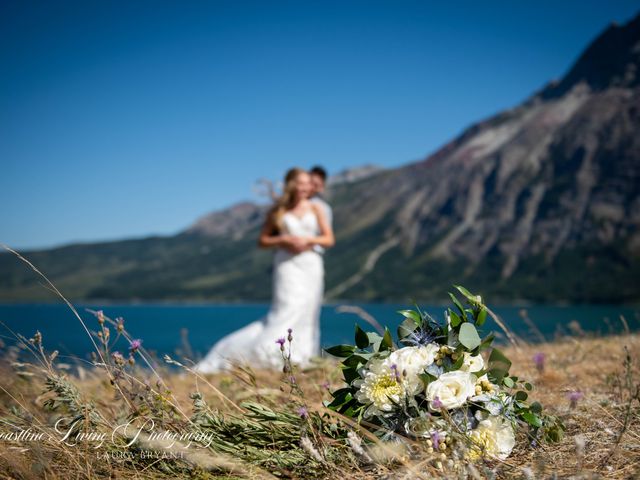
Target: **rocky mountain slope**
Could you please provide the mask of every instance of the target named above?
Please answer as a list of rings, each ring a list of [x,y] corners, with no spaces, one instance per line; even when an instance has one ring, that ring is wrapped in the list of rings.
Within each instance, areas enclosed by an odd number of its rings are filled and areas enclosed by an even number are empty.
[[[370,300],[441,299],[452,283],[461,283],[495,298],[607,302],[640,301],[640,63],[640,15],[624,26],[611,25],[590,45],[561,80],[550,83],[519,106],[479,122],[421,162],[390,170],[373,170],[363,177],[333,183],[330,191],[338,243],[326,256],[328,297]],[[264,207],[242,203],[206,217],[178,236],[74,246],[26,254],[74,297],[131,298],[267,299],[269,254],[253,248]],[[41,288],[34,288],[34,277],[6,253],[0,256],[0,298],[41,298]]]

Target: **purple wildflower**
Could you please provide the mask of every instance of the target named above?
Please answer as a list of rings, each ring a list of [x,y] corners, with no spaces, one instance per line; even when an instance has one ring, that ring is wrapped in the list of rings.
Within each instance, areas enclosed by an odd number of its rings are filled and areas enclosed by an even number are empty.
[[[302,406],[297,409],[297,411],[298,415],[303,419],[307,419],[308,417],[308,412],[305,406]]]
[[[290,343],[293,339],[292,334],[292,329],[290,328],[288,328],[287,333],[288,331],[288,335],[287,339]]]
[[[533,361],[538,371],[541,373],[543,372],[545,364],[545,354],[541,352],[537,352],[533,357]]]
[[[142,340],[140,339],[135,339],[130,342],[130,353],[134,353],[139,350],[140,346],[141,348]]]
[[[441,401],[438,396],[436,396],[431,403],[432,407],[435,409],[441,409],[443,405]]]
[[[278,338],[275,343],[279,345],[281,351],[284,351],[284,345],[286,341],[284,337],[280,337],[282,338]]]
[[[439,432],[435,431],[432,433],[431,434],[431,438],[433,445],[434,450],[438,450],[440,440],[441,440]]]
[[[569,399],[570,403],[570,408],[575,409],[577,406],[578,402],[584,398],[584,393],[580,391],[572,391],[567,394],[567,398]]]
[[[330,389],[330,383],[327,381],[326,381],[322,383],[321,386],[324,389],[328,389],[326,390]]]

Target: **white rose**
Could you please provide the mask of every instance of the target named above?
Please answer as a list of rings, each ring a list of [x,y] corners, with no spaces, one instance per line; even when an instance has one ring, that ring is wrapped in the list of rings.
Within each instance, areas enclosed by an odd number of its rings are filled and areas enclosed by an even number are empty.
[[[391,368],[395,368],[405,384],[408,392],[414,395],[418,393],[422,387],[422,382],[419,376],[429,366],[435,362],[435,354],[438,352],[439,346],[435,344],[429,344],[425,346],[406,347],[393,351],[384,361],[385,365]]]
[[[481,371],[484,367],[484,361],[481,355],[472,356],[469,352],[465,352],[462,366],[461,366],[460,370],[471,372],[476,372]]]
[[[512,424],[508,421],[498,416],[490,416],[485,419],[480,421],[478,427],[470,432],[469,436],[474,444],[469,454],[470,457],[475,460],[483,456],[487,456],[501,460],[505,460],[509,456],[515,445],[515,435]]]
[[[442,407],[448,410],[460,407],[467,401],[467,399],[475,394],[475,387],[476,377],[469,372],[462,371],[458,370],[442,374],[438,379],[430,383],[426,389],[426,398],[430,403],[429,408],[433,410],[439,410],[436,408],[432,408],[432,403],[437,397]]]
[[[393,351],[385,361],[389,364],[396,364],[401,373],[405,371],[412,374],[421,373],[424,369],[435,361],[435,356],[440,347],[432,343],[425,346],[406,347]]]

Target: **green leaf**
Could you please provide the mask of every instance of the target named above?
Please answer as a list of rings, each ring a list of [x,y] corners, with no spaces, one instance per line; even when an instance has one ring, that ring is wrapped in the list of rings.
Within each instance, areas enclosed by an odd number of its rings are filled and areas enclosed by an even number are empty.
[[[357,354],[353,354],[345,359],[342,363],[346,366],[349,367],[357,368],[361,364],[363,365],[367,363],[368,359],[363,356]]]
[[[338,408],[352,398],[351,388],[342,388],[332,393],[334,398],[327,406],[330,408]]]
[[[529,391],[533,390],[533,386],[532,384],[527,382],[527,383],[524,384],[525,389],[528,391]]]
[[[539,416],[535,414],[530,411],[526,411],[521,414],[522,419],[528,423],[532,426],[540,428],[543,424],[542,421]]]
[[[390,331],[386,328],[385,327],[385,332],[381,342],[380,344],[379,351],[390,350],[393,346],[393,342]]]
[[[494,383],[499,384],[501,383],[503,378],[507,375],[511,366],[511,362],[498,348],[494,348],[491,353],[489,359],[489,372],[488,374],[490,378]]]
[[[464,354],[460,352],[459,357],[452,365],[449,371],[455,371],[460,369],[464,361]]]
[[[487,311],[486,308],[483,308],[479,313],[477,318],[476,320],[476,324],[477,326],[481,326],[485,323],[487,315]]]
[[[418,312],[417,312],[413,310],[401,310],[396,313],[398,313],[403,316],[414,321],[417,326],[418,324],[418,326],[422,324],[422,319]]]
[[[459,339],[460,343],[466,347],[467,349],[472,350],[480,345],[481,341],[476,329],[474,325],[468,322],[464,322],[460,327],[459,335]]]
[[[477,296],[471,293],[465,288],[461,286],[458,286],[454,285],[454,289],[455,288],[467,299],[468,303],[476,307],[480,306],[481,304],[478,300]]]
[[[364,330],[360,328],[358,324],[355,324],[355,340],[356,346],[360,349],[364,349],[370,346],[370,342],[369,338],[367,334]]]
[[[530,410],[535,413],[541,413],[542,411],[542,405],[538,402],[537,401],[532,403],[531,404],[529,407]]]
[[[515,385],[513,380],[509,377],[505,377],[503,380],[503,384],[508,388],[513,388]]]
[[[528,394],[524,391],[518,391],[515,396],[516,400],[521,401],[526,401],[528,397]]]
[[[345,383],[350,384],[355,380],[359,378],[360,378],[360,376],[357,371],[357,369],[352,367],[347,367],[349,368],[344,368],[342,373],[345,381]]]
[[[337,345],[325,349],[325,351],[331,355],[342,358],[347,357],[351,355],[355,352],[355,346],[351,345]]]
[[[492,332],[483,338],[479,348],[481,350],[485,349],[489,347],[493,341],[495,337],[494,333]]]
[[[449,310],[450,319],[451,325],[452,327],[456,327],[461,324],[462,321],[459,315],[450,309]]]
[[[565,427],[561,420],[554,416],[546,416],[544,420],[545,430],[545,435],[544,437],[547,442],[554,443],[559,442],[563,439],[564,435]]]
[[[466,314],[462,305],[456,297],[452,293],[448,293],[452,301],[456,307],[457,307],[461,314],[463,319],[466,320]]]
[[[425,385],[427,385],[433,381],[434,381],[438,378],[426,372],[424,372],[418,375],[423,381]]]
[[[409,336],[417,327],[413,320],[409,318],[407,318],[399,325],[397,331],[398,337],[400,341]],[[374,343],[376,342],[371,342]]]
[[[468,299],[471,300],[475,301],[475,295],[471,294],[467,289],[463,287],[458,285],[454,285],[454,289],[455,288],[464,296]]]

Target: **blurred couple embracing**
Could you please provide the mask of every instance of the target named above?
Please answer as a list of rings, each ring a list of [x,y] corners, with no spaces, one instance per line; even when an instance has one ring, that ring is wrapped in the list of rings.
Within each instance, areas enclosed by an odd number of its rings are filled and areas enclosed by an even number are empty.
[[[217,342],[195,369],[202,373],[211,373],[226,369],[233,363],[248,364],[254,367],[276,368],[282,364],[280,348],[291,334],[295,339],[291,353],[291,361],[303,366],[320,353],[320,334],[319,321],[324,291],[324,251],[335,243],[332,225],[332,209],[323,197],[327,175],[324,168],[317,166],[307,171],[300,168],[291,168],[285,175],[283,190],[267,213],[258,241],[259,247],[276,249],[273,260],[272,303],[266,316],[226,336]]]

